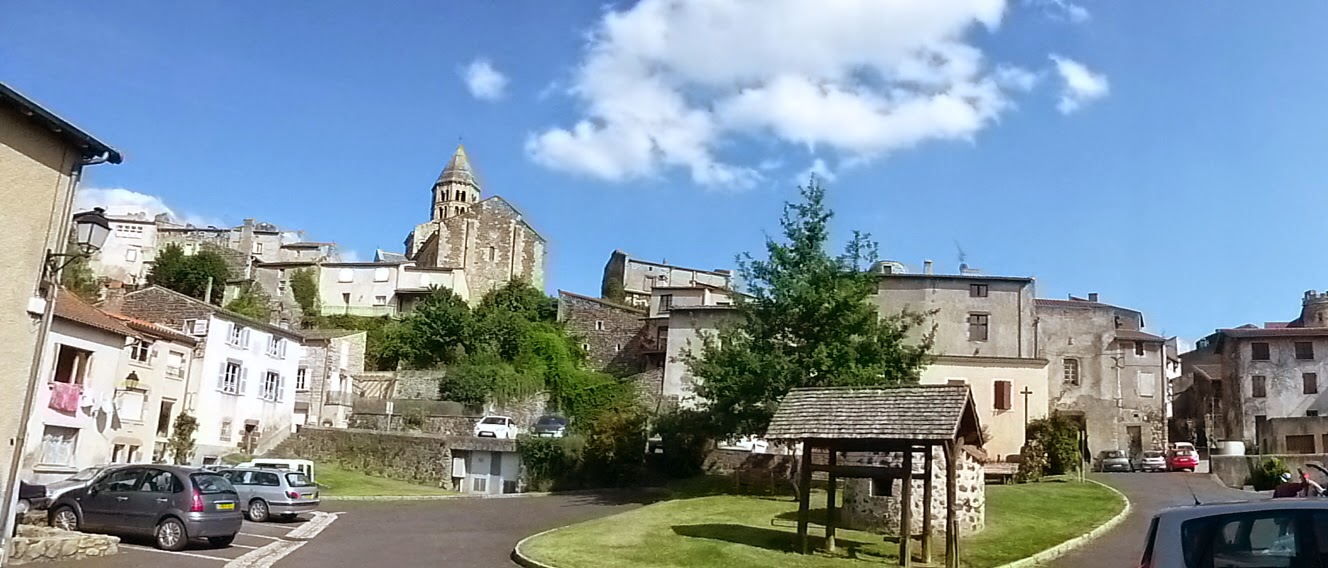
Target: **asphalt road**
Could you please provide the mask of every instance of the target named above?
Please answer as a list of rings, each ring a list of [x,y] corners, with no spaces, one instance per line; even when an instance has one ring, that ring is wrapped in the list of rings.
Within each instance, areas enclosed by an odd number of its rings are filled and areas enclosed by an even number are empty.
[[[217,550],[198,542],[180,554],[152,549],[150,539],[127,539],[120,554],[113,557],[44,564],[52,568],[135,568],[164,566],[194,568],[334,567],[352,566],[513,568],[509,554],[520,539],[542,531],[631,509],[641,505],[633,494],[601,496],[575,495],[487,499],[457,499],[437,501],[323,502],[322,511],[337,513],[335,520],[310,539],[300,539],[299,527],[311,521],[304,515],[298,523],[246,523],[234,546]]]
[[[1214,482],[1208,474],[1174,473],[1124,473],[1120,474],[1091,474],[1092,478],[1116,488],[1128,497],[1132,506],[1130,513],[1122,523],[1100,538],[1077,550],[1052,562],[1050,566],[1058,568],[1119,568],[1123,566],[1137,566],[1141,558],[1149,523],[1156,512],[1169,507],[1193,504],[1195,496],[1202,502],[1215,502],[1257,499],[1262,497],[1249,493],[1224,487]]]

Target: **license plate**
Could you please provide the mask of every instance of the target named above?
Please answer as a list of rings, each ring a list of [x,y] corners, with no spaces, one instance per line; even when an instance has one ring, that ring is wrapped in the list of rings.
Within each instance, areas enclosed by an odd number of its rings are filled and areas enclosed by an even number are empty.
[[[302,494],[299,496],[308,499],[313,498],[314,496],[314,494]]]
[[[217,510],[234,510],[236,504],[232,503],[217,503],[216,506]]]

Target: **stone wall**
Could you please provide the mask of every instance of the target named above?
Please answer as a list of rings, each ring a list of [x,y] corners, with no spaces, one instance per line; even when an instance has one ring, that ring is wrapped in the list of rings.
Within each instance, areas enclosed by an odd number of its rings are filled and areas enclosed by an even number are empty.
[[[1306,465],[1312,463],[1323,465],[1328,462],[1328,454],[1265,454],[1263,455],[1249,455],[1237,456],[1213,455],[1209,457],[1210,472],[1228,487],[1240,488],[1249,483],[1252,471],[1258,467],[1264,461],[1270,458],[1276,458],[1282,460],[1293,474],[1299,469],[1311,474],[1312,479],[1323,483],[1323,477],[1317,470]]]
[[[703,468],[709,474],[728,475],[738,472],[746,472],[755,471],[772,473],[776,477],[782,479],[792,479],[800,456],[792,455],[755,453],[739,450],[725,450],[717,449],[710,452],[704,461]]]
[[[899,534],[901,510],[902,477],[885,481],[874,481],[870,479],[846,479],[844,483],[842,519],[845,527],[855,529],[888,534]],[[959,456],[957,486],[957,516],[960,533],[965,535],[980,532],[985,526],[985,491],[983,467],[976,456],[968,451],[961,451]],[[932,481],[933,485],[932,511],[933,515],[931,528],[935,532],[944,532],[946,516],[946,476],[944,454],[942,448],[935,448],[933,455]],[[913,457],[912,506],[912,535],[923,532],[924,478],[925,461],[923,452],[916,452]],[[849,453],[841,463],[848,465],[879,465],[902,469],[903,453],[896,452],[884,454],[867,454]]]
[[[473,435],[475,425],[480,417],[474,416],[451,415],[453,416],[424,416],[422,425],[417,431],[426,434],[439,434],[449,436],[469,436]],[[415,429],[406,424],[403,416],[399,413],[388,415],[384,413],[367,413],[357,412],[350,418],[350,428],[368,430],[401,432]]]
[[[451,487],[451,452],[448,440],[437,435],[305,427],[298,433],[290,437],[265,457],[309,459],[317,463],[337,464],[344,468],[384,477],[435,487]]]
[[[589,362],[597,369],[620,376],[635,373],[644,369],[645,361],[642,352],[646,335],[646,327],[642,319],[647,313],[642,310],[617,304],[610,301],[559,291],[558,304],[558,320],[564,324],[571,335],[577,338],[587,350]]]
[[[397,399],[415,399],[438,400],[438,383],[446,374],[445,370],[403,370],[396,373],[396,382],[395,391],[392,398]]]
[[[40,562],[75,560],[108,556],[119,554],[119,537],[94,534],[87,534],[65,531],[49,527],[29,525],[19,525],[18,535],[12,539],[12,546],[8,561],[8,565],[19,565]]]

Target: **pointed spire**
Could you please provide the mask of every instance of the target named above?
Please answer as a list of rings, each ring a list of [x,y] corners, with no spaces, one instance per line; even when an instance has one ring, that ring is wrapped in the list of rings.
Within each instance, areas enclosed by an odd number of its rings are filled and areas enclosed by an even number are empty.
[[[458,145],[457,150],[447,164],[437,180],[437,184],[448,183],[464,183],[477,188],[479,187],[478,181],[475,177],[463,145]]]

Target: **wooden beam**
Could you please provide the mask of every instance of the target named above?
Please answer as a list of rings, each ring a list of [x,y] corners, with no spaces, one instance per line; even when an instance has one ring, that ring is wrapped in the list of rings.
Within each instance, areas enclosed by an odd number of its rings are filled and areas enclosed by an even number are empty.
[[[829,454],[828,458],[828,462],[831,467],[828,479],[827,501],[825,527],[826,548],[828,552],[835,553],[836,546],[835,537],[837,478],[834,471],[837,460],[837,452],[832,450]]]
[[[955,442],[949,442],[944,445],[946,457],[946,510],[946,568],[959,568],[959,540],[957,516],[957,469],[958,449]]]
[[[798,550],[803,554],[810,554],[810,549],[808,535],[810,508],[810,499],[812,476],[812,444],[804,444],[800,463],[799,476],[798,543]]]
[[[932,505],[934,492],[933,487],[933,474],[934,460],[933,455],[935,446],[927,445],[924,461],[923,531],[921,537],[921,551],[923,563],[930,564],[932,560],[932,533],[933,509]]]
[[[913,451],[910,447],[904,453],[903,468],[905,473],[901,478],[902,482],[901,501],[901,514],[899,534],[899,566],[908,567],[912,565],[911,551],[912,495],[912,479]]]
[[[811,471],[827,472],[841,478],[863,478],[894,479],[904,476],[904,468],[884,466],[856,466],[821,464],[812,464]]]

